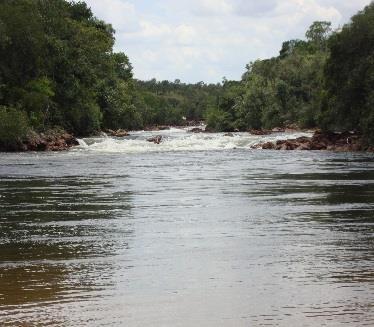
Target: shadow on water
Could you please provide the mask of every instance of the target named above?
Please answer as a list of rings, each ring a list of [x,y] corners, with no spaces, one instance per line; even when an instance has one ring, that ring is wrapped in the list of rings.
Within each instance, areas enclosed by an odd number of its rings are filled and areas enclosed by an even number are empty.
[[[84,290],[90,292],[99,290],[102,284],[111,282],[110,275],[113,268],[110,258],[120,251],[125,251],[129,246],[129,240],[133,232],[131,218],[131,192],[126,190],[120,191],[113,185],[114,181],[109,178],[91,177],[63,177],[58,179],[48,178],[2,178],[0,182],[0,305],[16,305],[51,300],[61,297],[65,299],[74,296],[75,293],[84,294]]]

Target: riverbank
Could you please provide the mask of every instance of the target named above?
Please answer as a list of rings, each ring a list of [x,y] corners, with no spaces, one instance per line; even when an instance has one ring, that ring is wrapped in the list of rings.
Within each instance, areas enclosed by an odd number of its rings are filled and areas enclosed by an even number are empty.
[[[344,132],[340,133],[334,132],[329,132],[315,131],[313,137],[305,137],[305,136],[293,139],[281,140],[274,142],[265,142],[254,145],[252,148],[256,149],[273,150],[321,150],[343,152],[359,152],[361,151],[374,152],[374,147],[371,147],[365,144],[360,134],[352,132]]]
[[[57,129],[47,130],[45,133],[37,133],[33,131],[29,132],[25,139],[21,141],[4,143],[0,143],[0,152],[15,152],[38,151],[65,151],[74,146],[80,145],[79,144],[78,140],[72,135],[63,130]]]

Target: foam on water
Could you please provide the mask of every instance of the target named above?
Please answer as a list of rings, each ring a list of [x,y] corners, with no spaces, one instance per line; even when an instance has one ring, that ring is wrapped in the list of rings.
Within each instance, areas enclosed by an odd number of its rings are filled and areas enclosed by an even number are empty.
[[[252,146],[259,143],[284,139],[296,138],[302,136],[311,136],[307,133],[285,133],[262,136],[257,136],[246,133],[234,133],[233,137],[227,136],[223,133],[191,133],[184,129],[178,129],[174,128],[166,131],[142,131],[132,132],[130,137],[122,138],[102,137],[88,138],[79,140],[80,145],[76,150],[109,153],[131,153],[154,152],[194,151],[209,151],[239,149],[248,149]],[[155,144],[146,140],[155,135],[162,135],[163,139],[162,143]]]

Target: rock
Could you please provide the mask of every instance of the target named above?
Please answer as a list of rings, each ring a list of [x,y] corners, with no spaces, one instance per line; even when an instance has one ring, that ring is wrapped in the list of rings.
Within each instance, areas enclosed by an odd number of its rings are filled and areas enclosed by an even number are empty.
[[[369,150],[362,145],[361,137],[359,134],[352,132],[337,133],[333,132],[324,132],[317,130],[312,137],[300,137],[296,139],[284,140],[279,140],[275,143],[269,142],[252,146],[252,148],[272,149],[281,150],[323,150],[345,152],[354,152],[366,150]]]
[[[272,129],[272,132],[277,133],[283,132],[286,130],[284,128],[276,127]]]
[[[285,129],[285,132],[292,132],[299,131],[301,130],[299,126],[296,124],[288,124]]]
[[[204,132],[207,133],[214,133],[215,132],[214,129],[210,128],[211,127],[206,126]]]
[[[303,144],[299,144],[299,146],[295,149],[298,150],[304,150],[302,151],[307,150],[311,150],[310,143],[301,143]]]
[[[358,152],[363,150],[363,148],[361,144],[357,144],[357,143],[355,144],[350,144],[350,148],[352,152]]]
[[[272,142],[267,142],[263,144],[262,144],[261,148],[264,149],[270,150],[271,149],[275,149],[275,144]]]
[[[252,129],[248,132],[250,132],[250,134],[255,135],[267,135],[271,133],[270,131],[266,130],[260,130]]]
[[[326,144],[322,142],[312,142],[311,145],[311,150],[326,150],[327,148]]]
[[[191,128],[193,129],[189,130],[189,132],[194,133],[202,133],[205,131],[201,128]]]
[[[38,134],[34,132],[29,133],[27,138],[22,145],[18,151],[64,151],[69,149],[70,147],[79,145],[78,140],[72,135],[63,131],[56,130],[52,130],[45,133]]]
[[[110,136],[115,137],[125,137],[129,136],[129,133],[127,131],[120,129],[116,130],[116,131],[109,129],[107,131],[106,129],[106,133]]]
[[[152,143],[159,144],[162,142],[163,137],[160,135],[158,135],[147,139],[147,141]]]
[[[158,130],[170,130],[170,127],[168,126],[158,126]]]
[[[234,134],[230,132],[225,134],[224,135],[224,136],[229,137],[234,137]]]

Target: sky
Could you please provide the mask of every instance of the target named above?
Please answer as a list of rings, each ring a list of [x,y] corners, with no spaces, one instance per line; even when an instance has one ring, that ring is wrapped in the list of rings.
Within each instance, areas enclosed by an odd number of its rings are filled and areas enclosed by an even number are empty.
[[[111,23],[116,31],[115,51],[122,51],[128,55],[133,66],[135,78],[145,80],[153,78],[172,81],[179,79],[184,82],[192,83],[201,82],[214,83],[222,81],[223,77],[238,80],[244,72],[246,64],[257,59],[263,59],[277,56],[284,41],[297,38],[303,38],[308,27],[316,20],[331,21],[334,29],[350,21],[350,17],[370,3],[370,0],[85,0],[95,15],[99,18]]]

